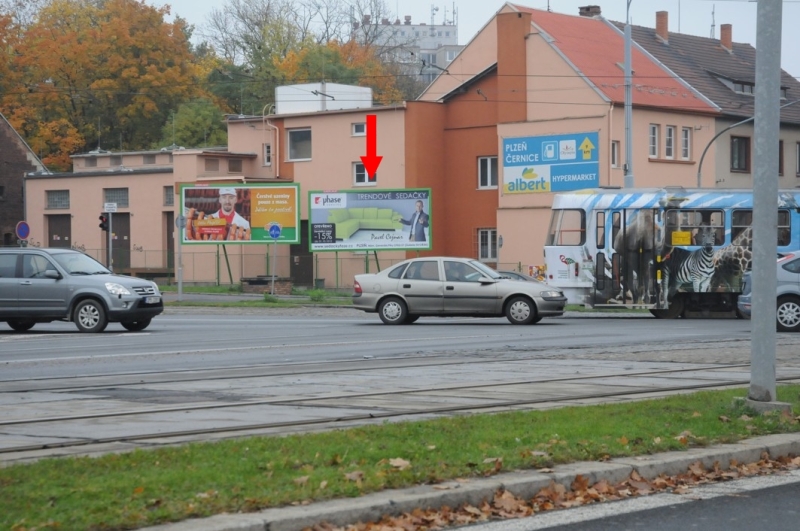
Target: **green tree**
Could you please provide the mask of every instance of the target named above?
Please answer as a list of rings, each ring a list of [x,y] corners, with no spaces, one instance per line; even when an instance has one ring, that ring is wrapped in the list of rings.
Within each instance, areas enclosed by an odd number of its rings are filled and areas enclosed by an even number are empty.
[[[152,147],[159,148],[177,149],[181,147],[189,148],[227,145],[227,129],[224,122],[224,112],[209,99],[196,99],[196,100],[180,105],[177,112],[164,124],[161,131],[162,137],[159,143]]]

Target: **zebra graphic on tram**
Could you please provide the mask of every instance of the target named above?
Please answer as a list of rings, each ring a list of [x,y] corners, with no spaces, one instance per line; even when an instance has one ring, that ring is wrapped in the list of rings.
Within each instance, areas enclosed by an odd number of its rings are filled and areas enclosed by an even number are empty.
[[[753,195],[751,190],[711,190],[668,187],[660,189],[592,189],[554,195],[550,225],[544,250],[547,282],[563,290],[571,302],[591,307],[623,307],[649,309],[656,317],[673,318],[682,315],[684,310],[734,312],[743,273],[750,268],[752,257],[752,235]],[[777,239],[779,252],[800,249],[800,190],[779,191]]]

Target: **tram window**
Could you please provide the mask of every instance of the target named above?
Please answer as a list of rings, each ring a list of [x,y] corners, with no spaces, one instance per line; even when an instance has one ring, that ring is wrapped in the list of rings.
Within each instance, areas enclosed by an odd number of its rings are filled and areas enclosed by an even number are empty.
[[[563,210],[553,210],[552,216],[547,238],[546,245],[551,246],[577,246],[585,244],[585,213],[581,210],[575,210],[565,209]]]
[[[787,210],[778,210],[778,239],[777,246],[786,246],[791,244],[791,231],[790,212]]]
[[[749,247],[752,247],[752,237],[742,237],[741,240],[736,240],[745,230],[751,226],[753,217],[752,210],[734,210],[732,214],[731,243],[735,245],[741,245],[745,244]],[[778,210],[777,241],[777,246],[787,246],[791,244],[791,218],[789,210]]]
[[[600,249],[605,248],[605,211],[598,211],[596,215],[596,232],[595,239],[597,248]]]
[[[745,242],[748,242],[748,247],[750,244],[750,238],[746,238],[742,241],[737,240],[740,234],[752,225],[752,210],[735,210],[732,212],[731,243],[735,245],[740,245]]]
[[[720,245],[724,243],[724,215],[722,210],[671,210],[667,212],[667,231],[671,234],[678,232],[689,233],[691,236],[689,245],[699,245],[696,236],[701,226],[711,226],[715,231],[715,240],[714,245]],[[687,243],[681,243],[683,246]]]

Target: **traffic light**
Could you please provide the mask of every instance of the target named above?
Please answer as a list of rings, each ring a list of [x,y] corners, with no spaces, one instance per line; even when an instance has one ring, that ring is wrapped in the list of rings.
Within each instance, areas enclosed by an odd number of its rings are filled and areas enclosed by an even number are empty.
[[[100,224],[99,222],[99,227],[104,231],[108,231],[108,223],[109,219],[107,214],[102,214],[99,216]]]

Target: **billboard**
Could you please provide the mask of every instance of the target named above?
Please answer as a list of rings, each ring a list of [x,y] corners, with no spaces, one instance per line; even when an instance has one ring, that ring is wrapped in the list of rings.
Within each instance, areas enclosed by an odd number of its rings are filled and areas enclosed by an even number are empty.
[[[201,185],[185,183],[179,185],[180,210],[186,221],[185,229],[181,231],[181,243],[186,244],[215,244],[236,242],[242,244],[258,243],[300,243],[299,183],[278,184],[264,183],[242,184],[238,183]]]
[[[503,194],[516,194],[569,191],[599,186],[599,136],[597,132],[588,132],[548,136],[503,138]]]
[[[431,250],[431,193],[430,189],[406,189],[402,190],[379,190],[309,191],[309,245],[311,251],[324,251]]]

